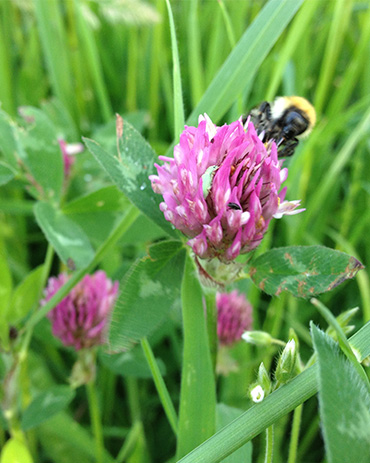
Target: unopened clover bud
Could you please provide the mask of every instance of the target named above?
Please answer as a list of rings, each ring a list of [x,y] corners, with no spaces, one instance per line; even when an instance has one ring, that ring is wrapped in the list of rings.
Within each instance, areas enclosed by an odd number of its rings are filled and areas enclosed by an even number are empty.
[[[256,403],[262,402],[265,396],[265,393],[261,385],[258,384],[251,388],[250,392],[250,396],[253,402]]]
[[[355,347],[349,343],[353,353],[354,353],[355,356],[358,362],[361,363],[362,359],[362,355],[360,351]]]
[[[296,347],[295,339],[291,339],[286,345],[278,361],[275,373],[275,378],[279,384],[283,384],[287,382],[295,376],[297,372],[296,369],[297,365],[298,351]]]
[[[243,293],[239,293],[236,289],[230,293],[217,293],[216,298],[217,314],[218,318],[217,325],[217,332],[220,344],[230,346],[241,340],[241,334],[252,327],[252,307]]]
[[[266,369],[263,363],[262,361],[259,367],[257,379],[258,384],[260,384],[262,388],[266,393],[267,396],[270,391],[271,391],[271,380],[269,374]]]
[[[295,344],[295,346],[298,350],[299,346],[299,340],[297,335],[294,329],[292,328],[290,328],[289,331],[288,339],[290,340],[294,340]]]
[[[248,343],[253,344],[259,346],[268,346],[272,344],[273,340],[272,336],[268,333],[263,331],[247,331],[242,334],[242,339]]]
[[[349,323],[354,316],[358,311],[360,307],[356,307],[351,309],[350,309],[342,313],[337,317],[336,316],[336,320],[346,335],[350,333],[354,329],[354,325],[349,325]],[[333,327],[329,326],[326,331],[328,335],[336,340],[337,340],[337,334]]]
[[[294,340],[295,342],[295,346],[297,353],[296,373],[300,373],[304,368],[303,363],[301,360],[301,358],[299,352],[299,340],[297,335],[294,329],[290,327],[289,332],[289,337],[288,335],[289,340]]]

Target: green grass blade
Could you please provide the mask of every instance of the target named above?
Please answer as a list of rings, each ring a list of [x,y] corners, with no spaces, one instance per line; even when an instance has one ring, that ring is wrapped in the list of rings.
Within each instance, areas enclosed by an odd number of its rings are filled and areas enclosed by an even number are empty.
[[[315,99],[315,107],[318,114],[321,114],[324,108],[324,104],[330,93],[329,89],[330,87],[337,63],[342,43],[350,18],[353,0],[337,0],[334,4],[334,11],[326,47],[322,62],[320,77],[317,85]]]
[[[358,84],[359,76],[365,62],[367,62],[369,53],[370,31],[370,9],[369,7],[365,16],[361,33],[360,41],[356,45],[353,56],[343,76],[342,77],[340,87],[336,89],[331,100],[330,100],[328,109],[326,111],[329,117],[339,113],[348,101],[352,92]]]
[[[227,10],[223,1],[224,0],[219,0],[218,3],[221,9],[222,14],[227,34],[229,42],[232,48],[235,46],[236,42],[235,35],[232,26],[231,20]]]
[[[157,139],[159,128],[157,123],[160,107],[158,103],[158,96],[160,93],[160,80],[162,80],[165,72],[163,62],[161,66],[161,58],[164,62],[164,56],[162,44],[163,42],[163,35],[164,25],[163,27],[163,21],[155,25],[153,29],[151,38],[152,40],[150,50],[150,70],[149,79],[150,83],[148,95],[149,107],[149,112],[154,123],[149,131],[151,139]],[[161,0],[157,0],[156,7],[160,15],[163,16],[163,11],[165,7],[165,3]]]
[[[107,88],[104,81],[101,64],[99,58],[98,52],[93,33],[90,27],[88,27],[81,10],[81,3],[74,1],[77,23],[77,30],[81,43],[84,48],[84,58],[86,61],[85,65],[89,70],[90,75],[95,88],[95,93],[101,109],[104,121],[108,121],[112,118],[113,113],[109,99]]]
[[[139,49],[139,38],[137,29],[133,28],[130,32],[130,37],[128,45],[127,68],[127,78],[126,101],[126,105],[128,112],[132,112],[137,110],[137,105],[138,83],[137,75],[139,56],[138,57]]]
[[[168,420],[174,433],[177,434],[177,416],[169,393],[163,378],[161,374],[160,369],[154,355],[150,345],[146,337],[141,340],[141,345],[150,368],[157,391],[166,414]]]
[[[247,86],[254,77],[260,65],[278,38],[301,5],[304,0],[270,0],[261,11],[258,16],[241,38],[206,91],[202,99],[193,111],[187,121],[189,125],[195,124],[199,115],[205,112],[212,118],[217,120],[226,112],[238,96]]]
[[[308,225],[312,227],[310,232],[313,236],[317,236],[318,231],[323,227],[323,221],[313,220],[313,216],[320,212],[321,207],[324,197],[326,201],[342,172],[344,168],[350,160],[355,149],[364,136],[368,134],[370,129],[370,110],[368,110],[363,117],[357,126],[352,132],[345,144],[340,150],[326,173],[324,178],[312,195],[308,204],[307,209],[304,214],[304,218],[301,223],[299,231],[307,230]]]
[[[196,274],[194,264],[191,258],[187,255],[182,286],[182,303],[184,342],[180,405],[177,451],[177,458],[180,458],[193,449],[214,433],[215,429],[215,414],[216,400],[215,381],[209,348],[208,337],[204,311],[202,290]]]
[[[0,69],[0,101],[2,102],[2,106],[4,110],[13,115],[14,115],[15,111],[14,99],[13,94],[13,86],[11,74],[12,66],[11,58],[9,41],[9,37],[6,37],[4,32],[3,27],[0,27],[0,62],[2,63]],[[7,13],[7,9],[13,6],[8,2],[3,2],[2,8],[3,10],[3,14]]]
[[[265,98],[267,101],[271,101],[275,97],[285,69],[292,55],[302,39],[302,36],[307,33],[308,26],[315,12],[320,4],[320,0],[311,0],[306,2],[305,2],[301,9],[295,18],[290,29],[283,46],[279,54],[279,58],[271,75],[271,77]]]
[[[317,379],[318,365],[315,364],[293,379],[292,381],[275,391],[260,403],[253,406],[242,415],[183,458],[178,463],[216,463],[220,462],[229,455],[263,431],[282,417],[294,409],[317,392]],[[362,359],[366,358],[370,353],[370,323],[367,323],[363,328],[350,338],[351,345],[357,348],[362,354]]]
[[[204,73],[202,63],[201,43],[200,36],[200,30],[197,12],[198,6],[198,0],[190,0],[190,9],[188,19],[188,65],[190,77],[191,96],[192,106],[195,106],[200,100],[204,92],[205,87],[204,82]]]
[[[54,93],[70,111],[74,116],[76,113],[74,91],[71,77],[72,75],[66,45],[67,41],[65,32],[62,21],[60,7],[59,3],[55,0],[42,1],[34,0],[35,12],[39,34],[43,49],[47,68],[49,72],[49,76]]]
[[[174,100],[174,120],[175,134],[174,139],[177,140],[184,128],[184,114],[183,101],[181,79],[180,65],[178,49],[177,44],[175,27],[170,1],[166,0],[170,24],[173,65],[173,78]]]

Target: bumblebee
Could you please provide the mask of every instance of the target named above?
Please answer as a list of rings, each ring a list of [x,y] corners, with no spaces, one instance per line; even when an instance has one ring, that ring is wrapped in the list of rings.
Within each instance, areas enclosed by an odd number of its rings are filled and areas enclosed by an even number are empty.
[[[254,125],[258,134],[264,143],[273,140],[277,143],[279,157],[287,157],[292,155],[299,142],[299,138],[303,138],[309,134],[314,126],[316,121],[316,115],[315,110],[311,104],[305,98],[297,96],[292,96],[288,97],[277,97],[271,105],[269,102],[263,102],[259,107],[252,110],[249,115],[251,121]]]

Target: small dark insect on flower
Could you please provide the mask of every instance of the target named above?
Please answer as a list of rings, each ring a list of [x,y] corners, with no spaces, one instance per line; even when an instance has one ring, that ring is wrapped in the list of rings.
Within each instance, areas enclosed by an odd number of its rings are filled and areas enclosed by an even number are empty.
[[[228,205],[229,209],[236,210],[242,210],[242,209],[237,203],[229,202]]]

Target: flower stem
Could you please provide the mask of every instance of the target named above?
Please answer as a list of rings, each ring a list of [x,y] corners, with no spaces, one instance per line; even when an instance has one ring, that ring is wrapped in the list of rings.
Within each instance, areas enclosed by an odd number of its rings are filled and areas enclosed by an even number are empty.
[[[297,452],[299,435],[301,420],[302,414],[303,404],[300,404],[294,411],[293,420],[289,450],[288,463],[295,463],[296,461]]]
[[[266,429],[266,449],[264,463],[272,463],[273,459],[273,455],[274,435],[274,425],[272,425]]]
[[[164,381],[152,350],[147,338],[143,338],[141,341],[141,345],[150,368],[157,391],[163,407],[170,424],[176,436],[177,434],[177,415],[170,396]]]
[[[138,382],[136,378],[130,377],[126,377],[125,382],[128,400],[129,408],[130,410],[131,422],[134,423],[141,420],[140,400],[138,390]]]
[[[103,463],[104,449],[104,444],[102,426],[100,413],[98,401],[96,392],[95,381],[91,381],[86,384],[86,387],[89,407],[90,417],[92,424],[93,432],[95,440],[96,450],[96,463]]]
[[[143,430],[143,427],[141,421],[136,421],[133,425],[126,438],[115,460],[115,463],[121,463],[125,461],[130,455],[132,453]]]

